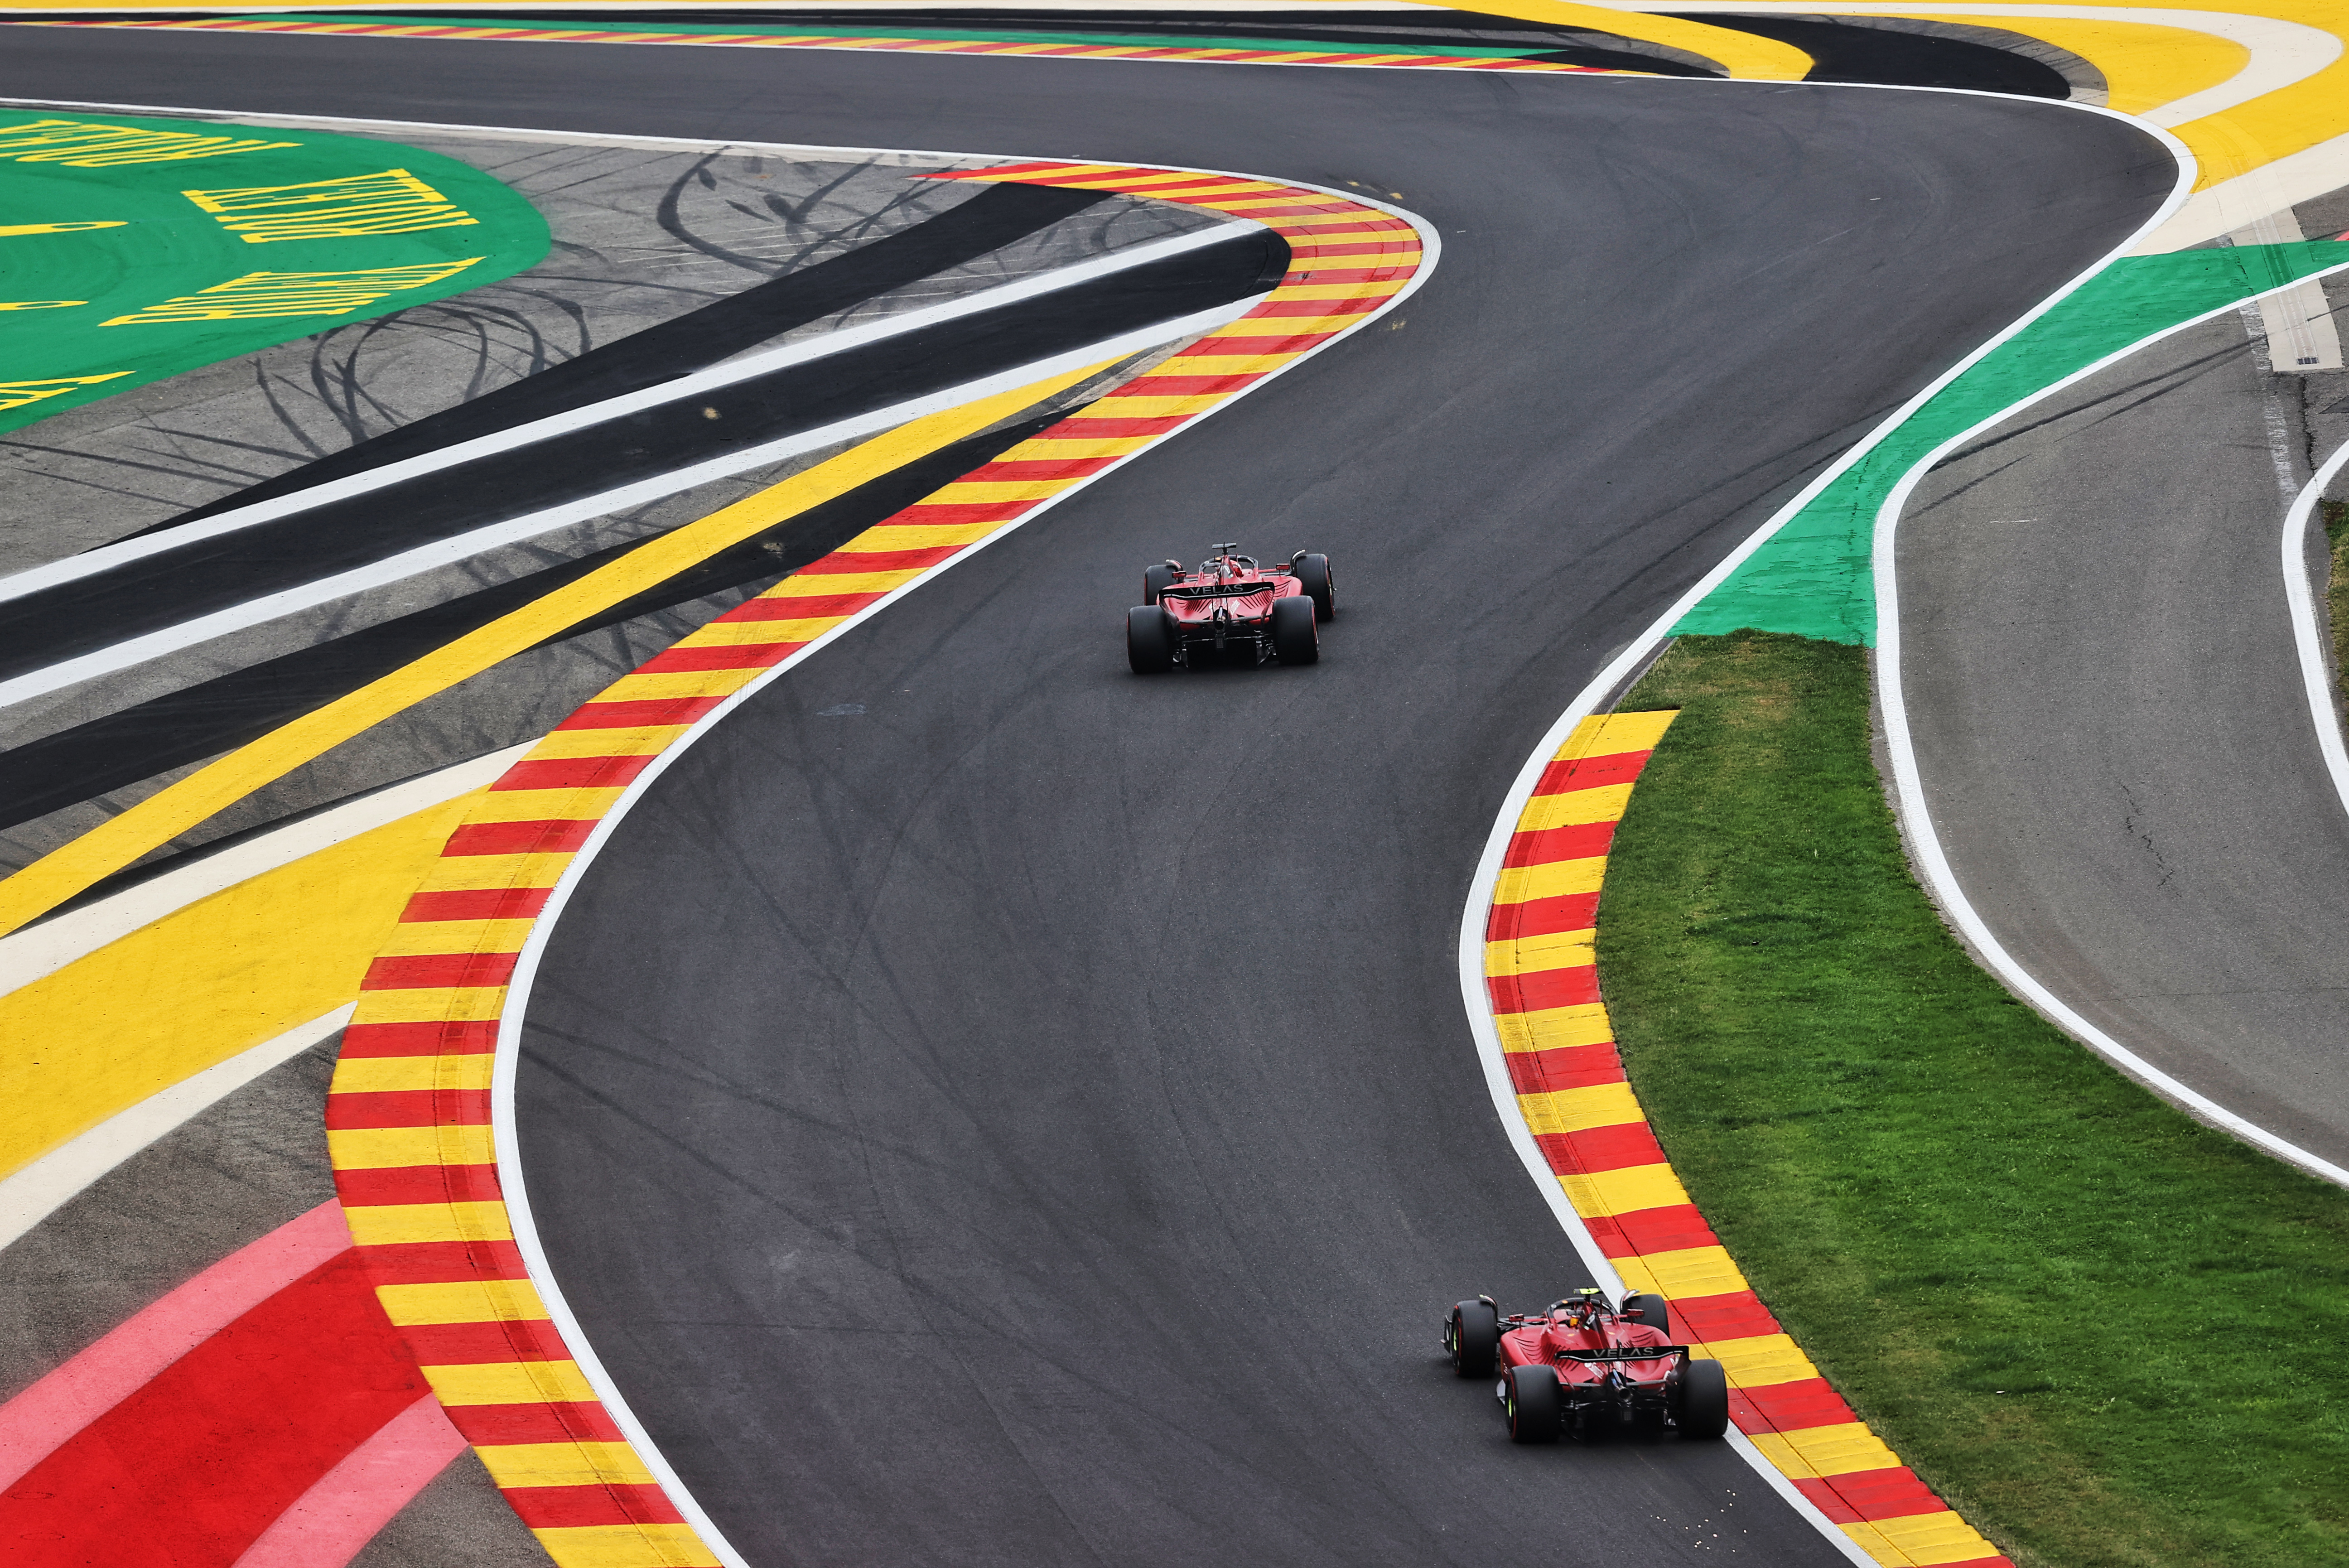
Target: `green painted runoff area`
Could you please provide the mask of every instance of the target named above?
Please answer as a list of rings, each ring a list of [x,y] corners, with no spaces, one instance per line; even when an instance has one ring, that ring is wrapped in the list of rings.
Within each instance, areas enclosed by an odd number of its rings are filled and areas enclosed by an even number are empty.
[[[2349,244],[2325,240],[2272,245],[2201,249],[2118,260],[1960,376],[1828,486],[1673,628],[1675,635],[1716,635],[1742,628],[1785,632],[1840,643],[1872,646],[1878,626],[1870,556],[1878,509],[1908,471],[1943,442],[2033,394],[2140,340],[2269,289],[2349,262]]]
[[[494,29],[498,28],[714,36],[823,37],[846,39],[896,38],[961,42],[999,42],[1167,48],[1215,48],[1272,52],[1303,52],[1471,58],[1525,58],[1554,52],[1549,49],[1403,44],[1371,44],[1252,37],[1226,37],[946,27],[903,26],[893,24],[864,28],[605,23],[574,19],[565,21],[471,20],[433,16],[356,15],[334,13],[273,16],[272,21]]]
[[[546,223],[528,202],[492,177],[448,157],[396,143],[305,130],[78,112],[0,109],[0,432],[184,370],[475,288],[534,266],[552,244]]]

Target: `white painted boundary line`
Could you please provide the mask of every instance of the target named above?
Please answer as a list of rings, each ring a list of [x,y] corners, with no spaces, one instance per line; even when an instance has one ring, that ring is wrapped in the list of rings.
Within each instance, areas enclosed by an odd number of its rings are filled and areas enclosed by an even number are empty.
[[[2302,490],[2288,511],[2282,535],[2282,569],[2304,691],[2316,737],[2337,797],[2349,813],[2349,750],[2344,750],[2341,719],[2323,629],[2306,566],[2305,550],[2308,530],[2325,491],[2349,462],[2349,442],[2333,452]]]
[[[89,953],[215,893],[492,783],[535,744],[534,740],[447,767],[378,790],[191,862],[104,898],[0,938],[0,996],[36,982]]]
[[[1051,357],[560,505],[504,520],[114,644],[0,682],[0,707],[12,705],[276,619],[461,561],[479,552],[541,535],[804,453],[876,434],[911,421],[1085,365],[1118,359],[1223,325],[1244,313],[1264,296],[1258,294],[1184,317],[1163,321]]]
[[[902,334],[1028,300],[1235,238],[1263,226],[1251,222],[1220,224],[1138,245],[933,306],[744,358],[619,397],[607,399],[277,498],[216,514],[210,518],[98,547],[0,578],[0,603],[94,575],[125,564],[533,444],[668,403],[681,401],[795,365],[853,351]]]
[[[2011,418],[2160,340],[2239,309],[2245,300],[2236,300],[2157,332],[2011,405],[1936,447],[1902,476],[1878,511],[1873,537],[1873,576],[1878,604],[1877,692],[1885,715],[1887,744],[1894,774],[1894,800],[1926,885],[1992,973],[2055,1023],[2120,1071],[2180,1107],[2317,1178],[2349,1188],[2349,1171],[2271,1133],[2161,1071],[2079,1014],[2009,954],[1971,904],[1947,858],[1925,798],[1903,691],[1896,553],[1899,519],[1917,484],[1948,455]],[[2292,510],[2303,524],[2320,491],[2312,486]],[[2261,300],[2299,286],[2296,282],[2247,297]],[[2349,270],[2345,264],[2311,275],[2313,279]],[[2319,722],[2320,742],[2333,727]],[[2337,472],[2341,454],[2328,467]],[[2287,524],[2286,541],[2296,537]]]
[[[0,1249],[10,1245],[111,1170],[237,1090],[336,1033],[347,1024],[357,1004],[347,1003],[168,1086],[53,1149],[0,1180]]]
[[[492,1120],[499,1176],[518,1250],[553,1321],[588,1382],[681,1514],[729,1568],[752,1568],[697,1502],[623,1397],[564,1296],[534,1223],[521,1158],[515,1099],[521,1037],[536,974],[556,924],[590,866],[628,813],[678,759],[752,697],[831,644],[905,597],[1192,425],[1160,436],[1040,504],[1031,511],[854,615],[724,700],[657,757],[623,792],[588,836],[554,888],[518,959],[500,1019],[492,1090]],[[1220,411],[1398,307],[1432,275],[1441,254],[1440,232],[1413,213],[1354,194],[1293,181],[1281,182],[1299,189],[1317,191],[1410,222],[1423,239],[1423,263],[1408,285],[1348,328],[1228,396],[1208,414]],[[1122,161],[1061,156],[1054,161],[1123,167]],[[1252,180],[1259,177],[1213,169],[1183,171]],[[1043,158],[1019,158],[1002,162],[1040,161]]]

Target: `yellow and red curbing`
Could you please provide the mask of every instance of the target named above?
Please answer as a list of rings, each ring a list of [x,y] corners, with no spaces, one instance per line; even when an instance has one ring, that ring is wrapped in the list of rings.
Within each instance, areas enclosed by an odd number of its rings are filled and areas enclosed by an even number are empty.
[[[1206,63],[1440,68],[1593,75],[1646,74],[1520,57],[1215,47],[1126,45],[1089,42],[909,36],[885,34],[664,32],[653,27],[617,31],[581,27],[521,26],[234,16],[159,20],[34,18],[22,25],[89,27],[224,31],[459,40],[729,47]]]
[[[932,176],[1050,184],[1133,193],[1255,220],[1284,235],[1293,253],[1289,274],[1247,314],[682,639],[582,707],[497,781],[453,833],[366,979],[327,1102],[328,1146],[345,1212],[383,1303],[454,1423],[560,1568],[682,1568],[720,1562],[669,1498],[592,1386],[529,1277],[500,1184],[491,1113],[491,1083],[508,986],[528,938],[565,870],[632,782],[725,701],[849,618],[1365,320],[1412,285],[1425,263],[1418,228],[1390,212],[1328,193],[1241,177],[1128,166],[1030,162]]]
[[[1609,848],[1637,778],[1676,714],[1672,711],[1596,716],[1583,720],[1548,763],[1519,818],[1495,886],[1485,945],[1487,993],[1521,1115],[1588,1231],[1630,1290],[1659,1292],[1671,1302],[1677,1333],[1725,1366],[1734,1424],[1835,1524],[1886,1568],[2013,1568],[2011,1563],[1918,1479],[1847,1407],[1761,1303],[1673,1174],[1626,1077],[1598,985],[1594,948],[1597,911]]]

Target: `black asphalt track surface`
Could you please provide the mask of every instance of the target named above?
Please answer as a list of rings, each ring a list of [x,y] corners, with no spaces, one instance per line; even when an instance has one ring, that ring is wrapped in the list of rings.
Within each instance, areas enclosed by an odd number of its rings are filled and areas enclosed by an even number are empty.
[[[1721,1446],[1511,1449],[1486,1391],[1449,1378],[1436,1354],[1440,1313],[1476,1290],[1531,1308],[1581,1281],[1572,1252],[1496,1124],[1461,1010],[1454,949],[1469,874],[1508,781],[1555,713],[1610,654],[1867,425],[2135,227],[2170,187],[2168,157],[2126,125],[2036,102],[1806,86],[650,49],[26,31],[0,65],[6,94],[1195,164],[1390,193],[1443,230],[1443,265],[1399,311],[946,574],[775,683],[670,770],[616,835],[559,925],[538,983],[520,1090],[521,1148],[554,1268],[612,1373],[696,1494],[756,1563],[1599,1563],[1706,1552],[1775,1564],[1841,1560]],[[1334,554],[1343,607],[1319,666],[1141,679],[1124,673],[1118,630],[1143,561],[1230,539]]]

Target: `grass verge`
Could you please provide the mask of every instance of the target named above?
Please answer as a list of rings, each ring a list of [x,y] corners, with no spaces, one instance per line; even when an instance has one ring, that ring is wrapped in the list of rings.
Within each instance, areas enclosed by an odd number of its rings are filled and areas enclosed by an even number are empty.
[[[2012,997],[1961,950],[1909,873],[1870,754],[1868,672],[1862,649],[1780,635],[1683,638],[1622,706],[1684,710],[1641,778],[1612,848],[1597,947],[1602,983],[1630,1076],[1677,1170],[1737,1262],[1804,1350],[1907,1462],[2020,1563],[2075,1568],[2300,1568],[2349,1559],[2349,1198],[2193,1122],[2112,1071]]]

